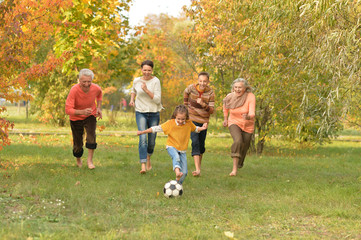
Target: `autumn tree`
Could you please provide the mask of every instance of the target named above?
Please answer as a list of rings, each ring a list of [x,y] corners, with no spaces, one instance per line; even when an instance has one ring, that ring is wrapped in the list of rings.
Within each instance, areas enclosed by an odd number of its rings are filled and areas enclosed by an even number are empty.
[[[71,7],[60,9],[59,20],[61,24],[55,28],[54,34],[52,36],[52,42],[47,42],[48,48],[47,56],[52,55],[59,56],[67,54],[67,59],[53,71],[51,76],[35,79],[32,83],[32,91],[38,96],[33,105],[32,112],[39,112],[41,120],[54,123],[63,127],[67,119],[63,110],[65,106],[65,100],[70,87],[77,82],[77,72],[83,68],[88,68],[93,69],[96,75],[94,82],[100,84],[104,84],[112,78],[119,70],[110,69],[109,65],[115,54],[121,52],[118,50],[125,47],[125,37],[129,29],[128,18],[122,14],[129,9],[129,0],[120,1],[116,0],[99,1],[97,0],[87,1],[80,0],[72,1]]]
[[[50,54],[41,65],[33,65],[32,62],[40,43],[44,40],[50,38],[57,21],[58,13],[61,8],[65,9],[70,5],[71,1],[60,1],[56,0],[52,1],[10,0],[0,1],[0,90],[1,88],[0,97],[12,102],[22,99],[26,99],[30,97],[26,90],[28,79],[35,78],[47,75],[51,71],[64,60],[64,55],[60,55],[56,58]],[[5,110],[3,107],[0,112],[0,144],[3,146],[9,144],[7,133],[12,124],[10,123],[1,116]]]
[[[169,16],[165,14],[159,15],[149,15],[145,21],[144,32],[140,37],[140,51],[136,58],[138,63],[138,71],[136,75],[140,76],[140,63],[148,58],[154,62],[154,75],[160,79],[162,87],[162,104],[165,109],[161,114],[162,117],[169,118],[174,109],[175,106],[183,103],[183,91],[187,85],[195,81],[197,74],[196,69],[185,61],[178,53],[179,48],[181,47],[180,42],[175,41],[176,37],[175,36],[181,32],[188,29],[181,26],[184,19],[180,19]]]
[[[322,142],[337,134],[341,126],[340,118],[345,110],[344,100],[339,92],[347,85],[352,85],[348,80],[357,78],[358,64],[352,65],[358,58],[358,53],[352,45],[358,46],[357,30],[358,12],[360,8],[359,3],[354,1],[304,1],[298,2],[281,0],[275,1],[235,1],[195,0],[186,11],[188,16],[193,22],[192,30],[184,37],[184,41],[188,42],[201,61],[201,65],[211,65],[220,90],[217,102],[224,96],[231,81],[237,77],[246,77],[254,88],[257,99],[257,109],[256,132],[258,136],[257,151],[261,153],[268,134],[275,134],[303,142]],[[345,88],[345,93],[352,92],[350,88]],[[348,94],[350,100],[352,95]]]

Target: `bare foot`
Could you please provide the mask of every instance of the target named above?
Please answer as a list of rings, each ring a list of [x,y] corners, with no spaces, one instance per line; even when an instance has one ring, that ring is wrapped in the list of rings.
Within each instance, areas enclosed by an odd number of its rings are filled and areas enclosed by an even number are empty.
[[[82,166],[82,160],[79,158],[77,158],[77,165],[80,169]]]
[[[145,174],[146,172],[146,170],[142,170],[144,169],[140,170],[140,174]]]
[[[200,171],[193,171],[192,173],[194,177],[199,177],[201,175]]]
[[[183,173],[181,172],[177,173],[176,174],[176,179],[178,182],[183,175]]]
[[[230,177],[236,176],[237,173],[232,171],[229,175],[230,176],[232,176]]]
[[[95,169],[95,167],[93,163],[88,163],[88,168],[91,169]]]
[[[147,161],[146,168],[147,171],[150,171],[152,168],[150,161],[151,160]]]

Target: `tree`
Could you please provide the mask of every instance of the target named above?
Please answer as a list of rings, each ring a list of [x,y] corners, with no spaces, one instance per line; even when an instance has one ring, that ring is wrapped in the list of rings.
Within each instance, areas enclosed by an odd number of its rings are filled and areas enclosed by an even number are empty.
[[[194,68],[187,63],[178,52],[179,48],[181,47],[180,43],[174,40],[179,32],[187,30],[179,24],[186,19],[177,19],[164,14],[158,15],[160,16],[151,15],[146,18],[146,21],[144,33],[140,37],[140,51],[136,58],[138,63],[138,71],[136,75],[140,76],[140,63],[147,59],[153,60],[154,64],[154,75],[160,79],[162,87],[162,104],[165,109],[161,114],[162,117],[169,118],[174,109],[175,106],[183,103],[183,92],[186,86],[194,81],[197,75]]]
[[[0,2],[0,39],[0,97],[12,102],[22,99],[30,98],[26,90],[28,79],[43,76],[54,69],[57,64],[62,61],[62,55],[57,59],[51,56],[48,57],[46,62],[41,65],[32,65],[31,63],[41,41],[50,37],[55,24],[58,14],[60,8],[67,8],[71,2],[67,0],[63,1],[58,0],[46,1],[16,0],[6,0]],[[0,131],[1,136],[0,141],[0,145],[6,145],[10,143],[7,137],[8,131],[13,125],[1,117],[1,115],[5,110],[3,107],[0,113]]]
[[[87,1],[80,0],[73,1],[70,7],[60,9],[60,13],[58,21],[63,23],[56,27],[52,37],[53,41],[48,43],[49,47],[46,56],[60,56],[66,54],[67,58],[53,71],[51,76],[34,79],[32,86],[33,91],[37,93],[38,98],[35,102],[32,112],[40,111],[41,120],[54,123],[58,125],[63,126],[66,122],[66,117],[63,110],[67,93],[72,85],[76,83],[78,71],[83,68],[90,68],[95,72],[96,76],[94,82],[100,84],[105,83],[110,80],[113,73],[108,67],[109,63],[114,56],[113,52],[117,52],[120,48],[124,47],[125,37],[129,29],[128,20],[122,13],[130,8],[128,5],[129,0],[118,1],[114,0],[101,1],[97,0]],[[56,102],[56,105],[50,104]]]
[[[237,1],[195,0],[186,11],[193,23],[193,29],[183,38],[194,46],[193,50],[201,60],[200,65],[209,65],[213,66],[216,82],[221,90],[217,95],[219,103],[225,94],[226,86],[234,79],[239,76],[249,79],[255,90],[257,101],[257,110],[256,131],[258,135],[257,152],[261,154],[265,142],[269,134],[281,135],[291,140],[297,140],[301,142],[315,142],[320,143],[336,135],[341,126],[341,117],[346,108],[351,107],[343,104],[345,99],[341,95],[341,89],[345,89],[344,93],[355,92],[345,86],[351,83],[346,80],[357,76],[358,64],[354,65],[359,57],[358,53],[353,45],[358,46],[358,25],[353,23],[357,23],[360,9],[359,3],[354,1],[307,1],[297,2],[284,0],[272,1]],[[346,53],[340,54],[340,49],[347,49]]]

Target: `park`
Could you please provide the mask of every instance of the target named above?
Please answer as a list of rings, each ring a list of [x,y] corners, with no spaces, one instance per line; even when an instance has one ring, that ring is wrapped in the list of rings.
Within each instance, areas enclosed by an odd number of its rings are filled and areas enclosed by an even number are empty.
[[[182,8],[182,14],[178,17],[154,13],[145,17],[143,26],[130,26],[127,14],[133,1],[129,0],[2,0],[0,7],[0,239],[287,239],[361,239],[361,132],[360,90],[361,82],[360,40],[361,2],[348,0],[334,1],[195,0]],[[183,195],[176,198],[167,198],[162,194],[165,183],[175,178],[171,160],[166,150],[167,136],[159,132],[152,158],[152,169],[140,175],[136,115],[133,107],[129,106],[133,81],[143,74],[140,64],[146,60],[153,60],[152,74],[160,80],[161,89],[160,124],[171,118],[174,107],[183,103],[185,87],[197,82],[198,73],[207,71],[209,83],[215,94],[214,111],[210,116],[201,176],[194,177],[191,173],[196,169],[188,145],[188,175],[183,184]],[[96,123],[97,148],[94,154],[95,169],[79,168],[72,152],[73,137],[65,105],[70,89],[78,83],[79,71],[84,68],[91,69],[95,76],[93,82],[101,87],[103,96],[102,105],[103,118]],[[246,78],[255,97],[254,132],[244,165],[234,177],[228,175],[232,168],[231,148],[233,140],[227,127],[223,126],[223,99],[232,91],[231,84],[237,78]]]

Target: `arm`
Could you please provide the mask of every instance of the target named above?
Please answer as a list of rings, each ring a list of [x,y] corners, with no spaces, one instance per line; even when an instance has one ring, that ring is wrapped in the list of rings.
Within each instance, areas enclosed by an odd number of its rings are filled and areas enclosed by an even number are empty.
[[[183,97],[183,102],[186,107],[190,106],[189,105],[189,96],[188,87],[184,90]]]
[[[146,83],[142,83],[142,86],[141,87],[146,94],[152,99],[154,99],[154,94],[147,88]]]
[[[88,116],[91,115],[92,111],[92,109],[91,108],[79,109],[75,109],[75,96],[73,92],[71,90],[66,100],[66,102],[65,111],[67,115],[84,115]]]
[[[137,135],[145,134],[147,133],[162,132],[163,130],[159,124],[158,126],[154,126],[145,130],[141,131],[137,131]]]
[[[203,109],[209,113],[210,114],[212,114],[214,111],[214,107],[215,97],[213,91],[210,96],[209,101],[208,103],[202,101],[202,99],[200,98],[197,99],[197,103],[201,105]]]
[[[102,109],[101,108],[102,100],[97,100],[97,106],[96,113],[96,117],[98,117],[98,119],[102,119]]]
[[[226,109],[224,105],[223,107],[223,113],[224,117],[223,126],[226,127],[228,126],[228,117],[229,109]]]
[[[256,100],[254,95],[252,94],[250,99],[249,108],[249,114],[248,112],[249,119],[254,119],[255,117]]]
[[[208,123],[205,123],[201,126],[203,127],[198,127],[197,125],[195,132],[198,133],[201,131],[203,131],[207,129],[208,127]]]
[[[129,104],[129,106],[134,107],[135,106],[134,101],[136,94],[137,93],[132,92],[131,94],[131,98]]]
[[[153,92],[148,89],[146,83],[142,83],[142,88],[145,93],[157,104],[160,104],[161,102],[161,88],[159,80],[158,79],[154,86]]]

